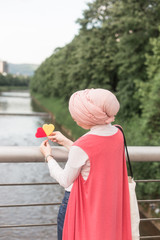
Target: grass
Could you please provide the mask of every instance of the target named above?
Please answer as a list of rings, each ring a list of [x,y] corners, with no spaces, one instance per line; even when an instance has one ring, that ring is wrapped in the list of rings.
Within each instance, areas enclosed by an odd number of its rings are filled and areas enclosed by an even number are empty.
[[[33,99],[35,98],[38,103],[42,105],[45,109],[52,113],[55,120],[58,125],[62,126],[62,129],[74,140],[78,138],[83,135],[86,131],[79,127],[73,120],[70,115],[68,108],[68,103],[66,103],[61,99],[53,97],[47,97],[47,98],[39,94],[35,93],[32,94]]]

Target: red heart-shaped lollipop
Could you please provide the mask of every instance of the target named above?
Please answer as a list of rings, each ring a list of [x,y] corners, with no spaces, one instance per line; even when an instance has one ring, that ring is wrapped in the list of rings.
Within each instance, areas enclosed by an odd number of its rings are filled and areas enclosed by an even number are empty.
[[[37,131],[35,135],[38,139],[39,138],[46,137],[47,136],[44,130],[42,129],[44,128],[39,127],[41,128],[37,128]]]

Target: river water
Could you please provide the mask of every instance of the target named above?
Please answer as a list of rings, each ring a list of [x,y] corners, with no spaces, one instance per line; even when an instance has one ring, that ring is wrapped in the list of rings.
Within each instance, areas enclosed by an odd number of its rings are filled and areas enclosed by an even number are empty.
[[[0,115],[0,146],[39,146],[42,141],[42,139],[35,138],[35,133],[38,127],[40,127],[45,123],[53,123],[50,118],[35,116],[14,116]],[[16,186],[8,187],[6,186],[0,187],[0,205],[15,204],[44,203],[60,202],[63,196],[64,191],[63,188],[58,185],[43,185],[41,186]],[[57,219],[58,206],[38,206],[36,207],[4,208],[0,208],[0,225],[36,224],[49,223],[55,223]],[[43,163],[0,163],[0,183],[16,183],[39,182],[53,182],[54,180],[50,177],[47,164]],[[32,101],[29,92],[25,91],[17,92],[19,91],[0,92],[0,113],[32,113],[39,110]],[[57,234],[56,226],[50,226],[46,227],[11,228],[0,228],[0,240],[56,240]]]
[[[42,139],[35,138],[35,133],[38,127],[40,127],[45,123],[52,123],[54,124],[50,118],[36,116],[14,116],[0,115],[0,146],[39,146],[42,141]],[[8,187],[6,186],[0,187],[0,205],[15,204],[48,203],[55,202],[61,202],[64,193],[64,189],[58,185],[43,185],[41,186],[16,186]],[[0,225],[12,225],[54,223],[57,221],[58,206],[39,206],[35,207],[7,208],[0,208]],[[0,163],[0,183],[17,183],[40,182],[54,182],[54,180],[50,177],[47,164],[43,163]],[[0,92],[0,113],[32,113],[42,110],[32,102],[29,92],[25,91],[17,92],[19,91],[12,91],[10,92]],[[56,226],[49,226],[47,227],[9,228],[0,228],[0,240],[57,240],[57,233]],[[144,222],[141,226],[141,235],[151,235],[158,234],[158,231],[150,224]],[[58,126],[56,126],[56,130],[58,130]]]

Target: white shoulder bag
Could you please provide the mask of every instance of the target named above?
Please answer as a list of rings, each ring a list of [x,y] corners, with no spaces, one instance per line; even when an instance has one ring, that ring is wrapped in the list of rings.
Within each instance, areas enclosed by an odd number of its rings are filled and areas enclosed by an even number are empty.
[[[128,176],[129,190],[130,198],[130,202],[131,220],[131,224],[132,236],[132,240],[139,240],[140,238],[139,228],[140,218],[138,205],[137,200],[135,189],[136,185],[136,182],[134,181],[132,168],[128,152],[125,136],[123,130],[120,126],[115,126],[120,129],[123,135],[124,139],[124,144],[126,151],[127,158],[129,166],[130,174],[132,176]]]

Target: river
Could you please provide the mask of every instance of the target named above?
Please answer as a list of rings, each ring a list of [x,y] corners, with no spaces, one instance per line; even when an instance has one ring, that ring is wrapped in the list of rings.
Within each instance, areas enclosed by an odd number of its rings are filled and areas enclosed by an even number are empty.
[[[9,116],[5,115],[0,117],[0,146],[39,146],[42,141],[42,139],[35,138],[35,133],[38,127],[40,127],[45,123],[53,123],[50,118],[35,116]],[[63,196],[64,191],[63,188],[58,185],[44,185],[40,186],[24,186],[0,187],[0,205],[11,204],[47,203],[54,202],[60,202]],[[6,225],[50,223],[55,223],[59,206],[39,206],[37,207],[4,208],[0,208],[0,225]],[[0,163],[0,183],[50,182],[54,181],[49,174],[47,164],[43,163]],[[28,91],[12,91],[8,92],[0,92],[0,113],[31,113],[41,111],[32,101]],[[46,227],[11,228],[0,228],[0,240],[56,240],[57,233],[56,228],[57,227],[50,226]]]
[[[38,127],[40,127],[45,123],[52,123],[54,124],[50,118],[36,116],[9,116],[5,115],[0,117],[0,146],[39,146],[42,141],[42,139],[35,138],[35,133]],[[24,186],[0,187],[0,205],[11,204],[47,203],[54,202],[60,202],[63,196],[64,191],[63,188],[58,185],[44,185],[40,186]],[[0,163],[0,183],[12,183],[45,182],[50,182],[54,181],[49,174],[47,164],[43,163]],[[32,224],[51,223],[55,223],[59,206],[45,206],[43,207],[39,206],[37,207],[5,208],[0,208],[0,225]],[[41,110],[32,100],[28,91],[13,91],[9,92],[0,92],[0,113],[33,113]],[[39,227],[0,229],[0,240],[57,240],[57,234],[56,227],[49,226],[47,227]],[[155,227],[148,222],[141,223],[141,235],[150,235],[159,234],[159,231],[155,229]],[[56,126],[56,130],[58,130],[58,126]]]

